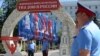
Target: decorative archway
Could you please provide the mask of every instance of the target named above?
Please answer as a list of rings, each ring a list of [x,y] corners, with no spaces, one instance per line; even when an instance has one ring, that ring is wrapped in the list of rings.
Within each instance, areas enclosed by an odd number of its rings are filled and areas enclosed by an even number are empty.
[[[60,56],[71,56],[69,55],[70,53],[69,54],[70,50],[71,40],[74,34],[74,30],[75,26],[74,22],[71,17],[64,9],[60,7],[58,10],[56,10],[50,11],[57,16],[60,21],[61,19],[63,26],[62,30],[63,29],[61,40],[60,47]],[[2,29],[1,36],[10,36],[14,29],[14,28],[21,18],[25,15],[29,13],[28,11],[19,12],[16,8],[7,19],[4,24]],[[7,53],[6,52],[5,56],[11,56],[11,55],[8,48],[7,47],[4,41],[2,43]],[[23,55],[19,52],[21,51],[17,49],[15,53],[14,52],[14,56],[17,56],[15,55],[20,56],[21,56]]]

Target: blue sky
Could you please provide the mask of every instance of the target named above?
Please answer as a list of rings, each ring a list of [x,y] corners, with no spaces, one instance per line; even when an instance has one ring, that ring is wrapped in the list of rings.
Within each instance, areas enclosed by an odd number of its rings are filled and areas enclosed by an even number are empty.
[[[0,0],[0,7],[1,7],[4,0]]]

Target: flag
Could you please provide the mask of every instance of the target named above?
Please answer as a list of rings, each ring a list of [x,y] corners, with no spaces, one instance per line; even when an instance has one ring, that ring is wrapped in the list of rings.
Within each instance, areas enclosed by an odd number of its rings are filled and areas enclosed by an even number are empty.
[[[45,24],[43,16],[43,13],[39,13],[38,15],[39,19],[39,32],[40,30],[39,35],[39,40],[42,40],[43,38],[44,32],[46,28],[45,29]]]
[[[28,40],[33,38],[33,30],[31,28],[31,23],[32,23],[30,19],[30,13],[26,15],[20,20],[22,21],[19,21],[18,26],[19,32],[19,36],[23,37]]]
[[[48,16],[43,13],[39,13],[38,16],[40,20],[40,24],[38,25],[41,25],[39,35],[40,35],[40,39],[43,39],[44,34],[46,36],[50,35],[49,34],[48,31],[47,27],[48,29],[48,19],[47,21],[48,18],[46,17]]]
[[[41,36],[40,39],[42,40],[44,36],[46,29],[46,18],[43,13],[39,13],[40,23],[41,21],[40,26],[41,24],[40,35]]]
[[[56,31],[56,20],[54,20],[53,25],[53,34],[57,34]]]
[[[53,38],[52,34],[53,36],[52,29],[52,20],[50,18],[48,22],[48,27],[49,35],[49,39],[52,40]]]
[[[55,42],[59,41],[58,40],[56,29],[56,26],[57,22],[56,21],[57,19],[53,21],[53,41]]]
[[[35,38],[38,39],[39,39],[39,26],[38,28],[39,23],[38,25],[39,20],[38,13],[33,13],[34,18],[35,30]]]
[[[30,20],[31,24],[30,22],[30,27],[34,36],[35,32],[34,34],[35,31],[35,27],[34,20],[34,16],[32,14],[34,13],[30,13]]]

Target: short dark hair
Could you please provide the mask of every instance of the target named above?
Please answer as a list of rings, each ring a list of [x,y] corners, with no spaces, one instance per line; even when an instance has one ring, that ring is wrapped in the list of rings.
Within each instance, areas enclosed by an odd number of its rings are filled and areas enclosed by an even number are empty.
[[[96,25],[100,28],[100,24],[96,17],[94,17],[93,20]]]

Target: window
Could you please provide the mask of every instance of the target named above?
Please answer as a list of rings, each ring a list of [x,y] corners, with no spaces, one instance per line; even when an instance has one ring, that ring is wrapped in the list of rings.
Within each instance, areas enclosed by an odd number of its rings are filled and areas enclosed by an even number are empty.
[[[95,9],[97,9],[98,8],[96,4]]]
[[[70,6],[70,9],[72,9],[72,6]]]
[[[77,6],[75,6],[75,9],[77,9]]]
[[[91,6],[88,7],[91,9]]]
[[[67,10],[67,7],[64,8]]]

